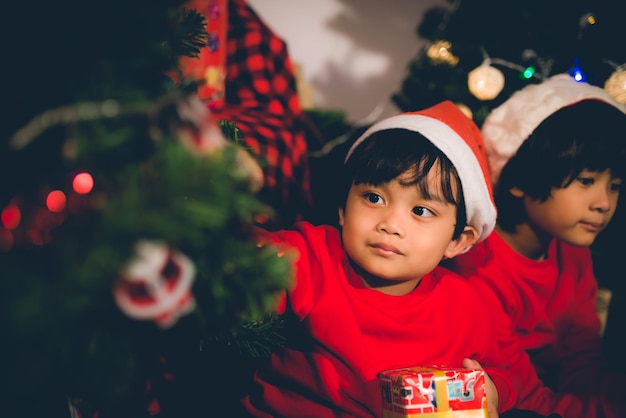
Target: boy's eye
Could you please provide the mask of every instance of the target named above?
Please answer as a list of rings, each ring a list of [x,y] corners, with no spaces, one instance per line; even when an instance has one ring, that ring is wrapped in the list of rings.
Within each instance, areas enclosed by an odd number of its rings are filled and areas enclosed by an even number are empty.
[[[613,191],[620,191],[622,186],[622,183],[620,182],[618,183],[611,183],[610,188]]]
[[[584,186],[594,185],[594,179],[592,178],[582,177],[578,177],[576,180],[581,184]]]
[[[420,217],[431,217],[435,216],[435,213],[429,209],[426,208],[422,206],[418,206],[414,208],[413,208],[412,212],[416,215]]]
[[[379,195],[375,193],[371,192],[368,192],[364,194],[365,199],[369,201],[368,202],[376,204],[383,204],[384,202],[383,198]]]

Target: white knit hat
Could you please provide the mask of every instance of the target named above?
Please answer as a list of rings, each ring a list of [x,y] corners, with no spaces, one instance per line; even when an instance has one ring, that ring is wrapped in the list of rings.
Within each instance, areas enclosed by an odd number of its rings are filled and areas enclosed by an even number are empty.
[[[539,125],[551,115],[560,109],[586,99],[593,99],[603,101],[612,105],[626,113],[626,105],[619,103],[602,88],[583,82],[578,82],[568,74],[558,74],[538,84],[529,85],[513,94],[510,98],[498,107],[492,110],[485,120],[481,130],[485,143],[493,184],[497,183],[502,169],[522,144]]]
[[[354,143],[348,152],[345,160],[346,162],[358,145],[375,132],[390,129],[404,129],[420,133],[444,153],[455,167],[460,178],[464,196],[466,209],[467,224],[476,228],[479,236],[477,242],[482,241],[492,232],[496,221],[496,209],[493,200],[492,192],[483,140],[478,127],[455,105],[449,101],[445,101],[422,111],[404,113],[381,120],[365,131]]]

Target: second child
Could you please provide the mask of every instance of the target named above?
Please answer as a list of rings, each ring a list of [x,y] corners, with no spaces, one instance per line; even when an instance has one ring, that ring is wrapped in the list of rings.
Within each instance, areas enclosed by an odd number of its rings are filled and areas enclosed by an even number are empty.
[[[482,129],[494,184],[498,218],[495,230],[487,239],[466,253],[448,262],[447,266],[464,276],[485,295],[492,295],[510,318],[522,348],[528,352],[539,375],[548,386],[560,393],[573,393],[582,396],[599,396],[610,402],[623,401],[625,376],[612,374],[603,358],[599,318],[596,311],[597,281],[594,275],[590,247],[599,233],[608,225],[615,212],[625,172],[626,153],[626,106],[617,102],[601,88],[576,81],[567,75],[558,75],[539,84],[529,86],[516,93],[488,116]],[[620,416],[626,416],[626,410],[622,410]]]

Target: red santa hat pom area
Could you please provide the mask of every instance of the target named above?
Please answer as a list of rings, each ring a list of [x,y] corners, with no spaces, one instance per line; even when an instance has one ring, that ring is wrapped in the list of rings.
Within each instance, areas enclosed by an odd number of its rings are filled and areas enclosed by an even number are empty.
[[[577,81],[568,74],[558,74],[538,84],[530,85],[516,92],[504,103],[490,112],[482,127],[482,131],[489,162],[493,184],[497,183],[502,169],[522,144],[537,127],[551,115],[560,109],[587,99],[594,99],[606,102],[626,113],[626,105],[617,102],[608,92],[601,88],[587,83]]]
[[[456,168],[462,184],[466,208],[467,223],[477,229],[479,235],[478,242],[486,238],[494,228],[496,219],[496,211],[492,196],[491,185],[483,140],[480,132],[476,125],[456,105],[449,101],[445,101],[422,111],[403,113],[380,121],[373,125],[356,140],[346,155],[346,162],[355,148],[368,137],[376,132],[389,129],[404,129],[420,133],[444,153]]]

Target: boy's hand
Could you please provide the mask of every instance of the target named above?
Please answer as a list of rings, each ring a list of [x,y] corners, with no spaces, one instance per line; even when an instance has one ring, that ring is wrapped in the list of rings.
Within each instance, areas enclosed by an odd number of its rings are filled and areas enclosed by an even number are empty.
[[[498,418],[498,406],[499,398],[497,390],[494,383],[489,376],[485,372],[485,390],[487,398],[487,410],[489,418]],[[478,361],[467,358],[462,363],[463,367],[471,369],[483,369]]]

